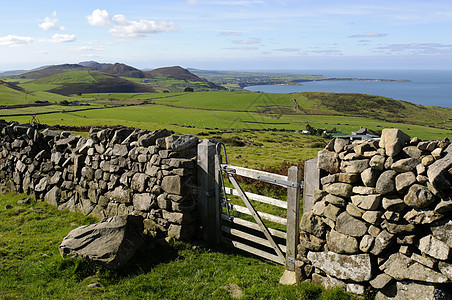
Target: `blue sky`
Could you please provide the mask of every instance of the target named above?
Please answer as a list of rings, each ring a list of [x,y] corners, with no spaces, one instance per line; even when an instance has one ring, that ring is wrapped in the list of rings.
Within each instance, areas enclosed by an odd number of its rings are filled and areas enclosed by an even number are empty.
[[[358,0],[339,1],[327,0],[161,0],[55,1],[16,0],[0,2],[0,70],[27,69],[49,64],[74,63],[90,60],[101,62],[121,62],[140,68],[151,68],[176,65],[201,69],[234,70],[301,70],[324,69],[452,69],[452,1],[448,0]]]

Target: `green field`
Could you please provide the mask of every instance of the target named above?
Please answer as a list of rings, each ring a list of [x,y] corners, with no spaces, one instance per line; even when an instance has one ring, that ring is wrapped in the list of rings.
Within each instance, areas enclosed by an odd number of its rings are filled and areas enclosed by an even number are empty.
[[[83,259],[61,258],[57,247],[66,235],[73,229],[83,225],[91,224],[98,221],[80,214],[61,211],[45,203],[32,200],[30,204],[17,204],[18,200],[23,199],[25,195],[0,195],[0,299],[230,299],[240,291],[243,299],[352,299],[354,298],[339,289],[327,290],[306,282],[293,286],[282,286],[278,282],[284,270],[283,266],[262,261],[251,257],[229,252],[222,249],[213,250],[202,248],[193,249],[191,244],[177,242],[173,247],[147,248],[140,250],[127,266],[122,271],[110,271]],[[94,288],[88,285],[96,284]]]

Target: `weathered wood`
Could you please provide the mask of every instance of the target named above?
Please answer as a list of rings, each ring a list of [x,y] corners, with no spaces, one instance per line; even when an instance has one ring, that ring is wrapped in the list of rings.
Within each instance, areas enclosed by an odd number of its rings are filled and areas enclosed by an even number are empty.
[[[222,237],[222,239],[221,239],[224,244],[229,245],[232,247],[245,251],[268,260],[284,265],[284,259],[283,259],[279,256],[271,254],[267,252],[236,241]]]
[[[219,194],[217,190],[218,186],[215,173],[215,148],[216,144],[208,140],[203,140],[198,146],[197,164],[198,168],[197,170],[198,174],[197,178],[199,190],[198,193],[198,203],[197,207],[198,219],[198,227],[204,240],[211,246],[213,247],[219,239],[218,236],[220,234],[219,227],[220,214],[219,199],[216,198]]]
[[[256,201],[276,206],[282,208],[287,209],[287,202],[285,201],[280,200],[253,193],[245,192],[246,196],[250,199]],[[237,196],[239,195],[236,189],[226,187],[225,189],[228,194]]]
[[[234,166],[232,165],[222,164],[221,167],[224,168],[231,169],[235,170],[235,174],[241,176],[251,178],[256,180],[260,180],[257,175],[268,177],[275,179],[284,181],[288,181],[288,180],[287,176],[276,174],[271,173],[263,171],[245,168],[243,167]],[[272,183],[281,186],[285,187],[287,186],[280,184],[276,183]]]
[[[270,242],[267,240],[245,232],[237,229],[222,225],[221,228],[222,231],[229,234],[240,238],[245,239],[254,243],[259,244],[266,247],[272,248]],[[278,244],[282,252],[286,253],[286,246],[281,244]]]
[[[222,220],[235,224],[245,227],[253,229],[259,231],[261,231],[260,226],[255,223],[236,217],[229,217],[225,214],[221,214],[221,216]],[[268,228],[268,229],[272,236],[277,237],[282,239],[286,239],[288,237],[287,236],[286,232],[271,228]]]
[[[304,169],[304,176],[303,199],[303,213],[311,212],[313,205],[313,197],[315,189],[319,189],[320,185],[320,171],[317,166],[318,159],[314,158],[305,162]]]
[[[286,244],[287,248],[286,255],[286,269],[291,271],[295,271],[295,261],[297,254],[297,247],[299,240],[299,222],[300,200],[301,189],[299,185],[295,187],[288,187],[287,194],[287,239]],[[289,180],[297,183],[301,182],[301,169],[296,166],[291,166],[288,171],[288,178]]]
[[[287,219],[269,214],[264,212],[256,211],[259,216],[263,219],[277,223],[283,225],[287,225]],[[232,209],[238,212],[246,214],[253,216],[253,213],[246,207],[241,206],[239,205],[233,204],[232,207]]]
[[[249,201],[247,197],[243,191],[234,177],[234,176],[228,173],[228,177],[230,181],[238,192],[240,197],[241,197],[246,206],[258,225],[260,226],[262,231],[274,250],[278,256],[284,260],[285,258],[280,249],[273,239],[273,238],[267,228],[262,221],[261,218]]]

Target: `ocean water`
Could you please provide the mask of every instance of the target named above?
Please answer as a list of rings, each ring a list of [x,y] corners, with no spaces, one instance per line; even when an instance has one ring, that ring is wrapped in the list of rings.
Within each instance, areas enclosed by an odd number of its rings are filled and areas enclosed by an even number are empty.
[[[322,75],[328,77],[345,77],[365,79],[406,79],[410,82],[367,81],[324,81],[302,82],[302,86],[280,85],[268,85],[252,86],[246,87],[247,90],[271,93],[317,92],[359,93],[383,96],[399,100],[402,100],[418,104],[447,107],[452,107],[452,70],[314,70],[284,71],[280,70],[275,72]]]

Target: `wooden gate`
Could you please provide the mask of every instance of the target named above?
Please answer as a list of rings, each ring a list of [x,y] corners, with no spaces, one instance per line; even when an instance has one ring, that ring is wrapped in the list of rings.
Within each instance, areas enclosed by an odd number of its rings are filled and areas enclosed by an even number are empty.
[[[287,176],[235,166],[229,165],[225,156],[224,145],[204,140],[198,147],[198,183],[203,191],[202,196],[198,204],[198,212],[201,222],[200,226],[205,238],[211,246],[226,245],[281,264],[285,265],[288,270],[294,271],[299,234],[300,195],[303,182],[301,180],[301,169],[295,166],[289,169]],[[277,185],[287,189],[287,202],[261,195],[245,192],[238,183],[236,176],[245,177]],[[252,200],[268,205],[278,207],[287,211],[286,218],[255,210]],[[231,204],[226,194],[240,197],[244,205]],[[264,224],[264,220],[283,225],[286,230],[271,228]],[[235,211],[241,214],[252,216],[252,221],[236,216],[232,216],[228,213]],[[228,179],[233,188],[224,186],[224,177]],[[220,151],[220,147],[223,148],[224,164]]]

